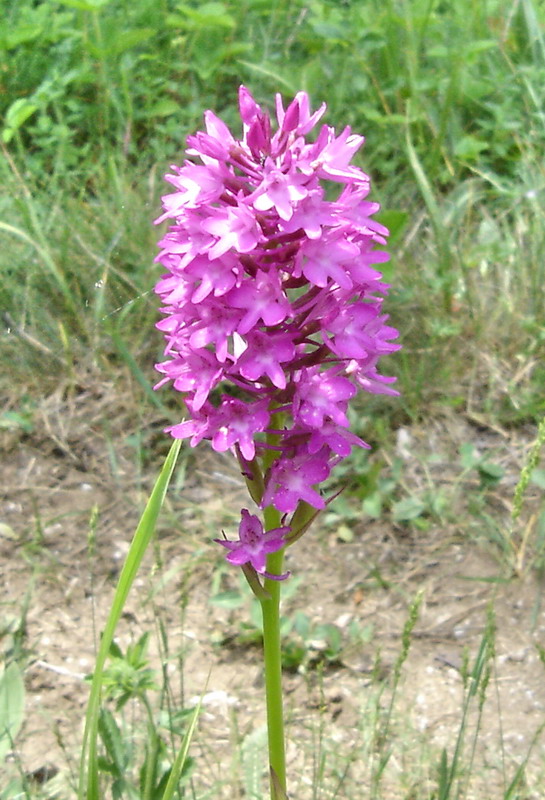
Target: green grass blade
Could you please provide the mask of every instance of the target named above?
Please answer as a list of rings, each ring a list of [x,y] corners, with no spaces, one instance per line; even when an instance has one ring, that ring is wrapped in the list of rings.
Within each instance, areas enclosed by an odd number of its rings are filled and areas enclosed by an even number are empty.
[[[20,668],[16,662],[12,662],[0,673],[0,762],[2,762],[5,756],[13,747],[14,739],[20,728],[24,718],[25,696],[24,683]]]
[[[438,778],[438,800],[447,800],[450,783],[449,777],[448,756],[445,748],[443,748],[440,759]]]
[[[406,148],[409,162],[428,212],[432,228],[434,232],[438,256],[437,273],[442,285],[444,310],[450,313],[452,302],[452,287],[455,279],[447,232],[445,226],[442,212],[434,194],[430,181],[427,176],[411,139],[409,124],[406,125]]]
[[[186,761],[189,748],[195,729],[200,712],[202,701],[202,694],[197,706],[196,706],[188,728],[185,734],[179,751],[174,762],[169,778],[161,800],[171,800],[178,785]]]
[[[144,391],[148,400],[160,410],[168,418],[172,417],[172,413],[167,407],[152,388],[148,379],[129,350],[122,338],[117,332],[111,331],[110,336],[120,356],[124,360],[135,379]]]
[[[522,8],[528,33],[528,37],[536,62],[537,62],[540,56],[543,62],[545,62],[545,39],[542,32],[542,27],[539,20],[537,10],[534,6],[532,0],[522,0]]]
[[[47,246],[47,242],[38,240],[33,238],[23,230],[7,223],[0,221],[0,231],[10,234],[23,241],[32,247],[41,258],[42,262],[53,276],[62,294],[67,310],[72,316],[77,324],[81,316],[81,310],[78,306],[70,287],[62,271],[61,271]],[[36,218],[31,209],[33,222]],[[81,333],[85,333],[83,327]]]
[[[126,600],[154,531],[156,524],[176,462],[181,444],[181,440],[174,442],[171,447],[138,525],[119,579],[109,615],[101,640],[92,681],[89,701],[87,710],[80,766],[78,800],[101,800],[99,790],[97,756],[97,743],[103,669]]]

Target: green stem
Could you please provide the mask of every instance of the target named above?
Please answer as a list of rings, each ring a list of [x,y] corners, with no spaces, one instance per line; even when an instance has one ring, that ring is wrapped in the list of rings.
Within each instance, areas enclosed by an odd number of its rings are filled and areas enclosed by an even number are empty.
[[[145,695],[141,695],[141,699],[146,710],[148,719],[148,735],[147,750],[145,766],[145,780],[142,795],[143,800],[150,800],[156,776],[155,771],[159,749],[159,739],[154,721],[153,713],[149,701]]]
[[[280,608],[281,582],[265,578],[265,588],[270,598],[260,600],[262,609],[265,683],[269,756],[270,767],[274,772],[282,789],[286,791],[285,744],[284,735],[280,622]],[[273,574],[282,574],[284,549],[269,554],[267,561],[267,571]],[[274,507],[267,507],[264,512],[266,531],[280,526],[280,514]],[[275,800],[276,793],[271,780],[271,799]]]

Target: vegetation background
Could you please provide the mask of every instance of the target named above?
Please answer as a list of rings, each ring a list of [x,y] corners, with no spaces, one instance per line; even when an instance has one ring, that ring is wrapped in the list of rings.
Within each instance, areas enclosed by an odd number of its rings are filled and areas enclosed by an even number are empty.
[[[151,223],[158,212],[166,167],[181,160],[186,136],[201,127],[203,110],[211,108],[237,130],[236,89],[242,82],[269,108],[277,91],[287,98],[305,89],[315,105],[327,101],[327,124],[365,134],[366,144],[356,160],[373,177],[373,197],[382,204],[381,220],[390,227],[392,260],[384,267],[392,288],[387,308],[405,346],[384,368],[398,375],[401,398],[362,398],[354,424],[382,455],[373,461],[356,456],[340,476],[350,488],[324,523],[342,542],[352,543],[363,515],[437,541],[437,527],[456,520],[461,541],[493,549],[504,578],[542,575],[545,523],[539,492],[545,481],[536,456],[527,472],[533,502],[526,526],[517,531],[506,521],[513,510],[510,496],[545,411],[545,292],[545,5],[537,0],[230,0],[219,2],[162,0],[2,0],[0,22],[1,193],[0,198],[0,389],[3,399],[0,427],[7,462],[22,446],[55,447],[70,460],[77,447],[50,422],[51,398],[68,417],[79,395],[93,393],[109,402],[87,418],[76,416],[79,436],[90,448],[100,432],[111,471],[123,494],[118,449],[129,448],[140,487],[147,489],[166,449],[161,427],[180,418],[177,399],[166,392],[152,393],[153,364],[161,352],[152,287],[159,275],[153,264],[158,233]],[[424,480],[401,454],[439,430],[448,430],[458,470],[453,491],[445,493],[429,459]],[[11,520],[7,487],[0,531],[39,573],[44,545],[35,505],[18,527]],[[13,630],[23,632],[23,600],[10,598],[18,623],[6,622],[5,675],[12,662],[23,672],[26,660]],[[71,796],[30,778],[22,765],[2,796]],[[467,797],[441,760],[436,784],[417,797]],[[503,490],[503,522],[492,513],[486,491]],[[511,788],[507,780],[502,797],[532,797],[533,788]],[[112,796],[156,796],[121,783]],[[496,437],[490,454],[478,446],[484,432]],[[112,757],[103,770],[115,782],[116,762]],[[157,787],[149,768],[142,785]],[[468,490],[463,481],[469,473],[475,479]],[[135,663],[144,664],[143,647]]]

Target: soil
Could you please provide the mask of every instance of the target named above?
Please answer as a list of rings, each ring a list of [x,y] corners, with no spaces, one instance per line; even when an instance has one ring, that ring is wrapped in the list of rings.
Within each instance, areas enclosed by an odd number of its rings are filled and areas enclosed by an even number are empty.
[[[513,489],[535,430],[505,431],[462,416],[446,415],[426,426],[399,429],[396,449],[379,457],[403,460],[401,495],[419,495],[430,488],[447,498],[441,515],[419,519],[420,527],[394,521],[387,509],[380,520],[362,517],[345,524],[320,521],[289,553],[290,581],[301,581],[286,605],[286,615],[303,610],[311,624],[330,623],[342,632],[342,645],[327,659],[321,638],[309,636],[302,665],[285,676],[289,744],[287,760],[295,798],[315,797],[310,788],[316,776],[316,735],[330,752],[320,797],[367,797],[379,740],[368,741],[388,708],[410,606],[420,592],[420,608],[407,658],[401,669],[389,734],[396,741],[383,778],[383,795],[392,799],[429,797],[434,789],[442,748],[452,758],[468,684],[465,665],[473,666],[494,609],[495,650],[466,797],[498,798],[527,758],[520,798],[541,797],[545,743],[538,733],[545,718],[544,668],[536,645],[545,645],[542,583],[529,546],[539,499],[530,492],[521,521],[513,529],[510,518]],[[4,657],[17,653],[24,668],[26,707],[24,724],[3,768],[5,779],[20,770],[40,787],[43,797],[74,797],[79,745],[97,639],[105,621],[129,541],[169,443],[160,418],[151,416],[138,433],[126,427],[131,402],[125,408],[112,387],[88,378],[45,399],[34,412],[32,430],[2,430],[0,553]],[[214,797],[244,797],[242,767],[233,763],[234,741],[257,739],[264,719],[259,648],[240,639],[249,606],[230,610],[210,602],[211,594],[240,588],[239,575],[225,564],[212,539],[221,529],[233,533],[240,508],[249,504],[234,462],[203,447],[183,456],[161,518],[157,539],[134,585],[117,636],[122,649],[161,619],[169,633],[167,662],[176,702],[188,706],[205,691],[199,730],[193,745],[197,794],[218,785]],[[482,493],[476,471],[461,477],[458,450],[467,441],[505,471],[501,482]],[[479,708],[478,692],[470,705],[464,758],[468,761]],[[161,637],[150,645],[151,662],[157,666]]]

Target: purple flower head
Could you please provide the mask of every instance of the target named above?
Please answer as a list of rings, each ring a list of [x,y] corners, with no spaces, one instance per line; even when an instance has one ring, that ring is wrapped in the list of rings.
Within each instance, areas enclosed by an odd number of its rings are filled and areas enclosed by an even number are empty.
[[[185,163],[171,168],[166,178],[175,191],[163,197],[163,213],[156,222],[171,219],[170,229],[161,237],[157,259],[165,271],[156,286],[163,318],[158,324],[166,339],[165,360],[156,366],[162,377],[156,387],[169,383],[183,395],[189,418],[168,430],[176,438],[188,438],[192,448],[205,438],[216,451],[233,450],[246,466],[243,470],[257,503],[291,515],[303,501],[320,510],[327,504],[319,488],[336,464],[355,448],[368,446],[349,429],[348,405],[359,391],[395,395],[394,380],[378,372],[380,358],[398,349],[396,332],[381,309],[389,288],[376,267],[389,258],[384,248],[389,231],[372,217],[380,207],[369,199],[370,177],[351,161],[365,140],[347,127],[339,133],[323,124],[314,137],[309,136],[325,112],[325,104],[313,113],[307,93],[300,92],[286,105],[276,96],[276,125],[244,86],[239,89],[239,101],[242,132],[238,137],[211,111],[205,113],[205,130],[189,137]],[[243,511],[239,542],[222,541],[231,563],[250,564],[263,575],[266,554],[283,546],[279,531],[263,533],[257,518]],[[331,186],[337,184],[338,193],[331,197]]]
[[[272,575],[266,571],[266,556],[284,547],[286,535],[291,531],[289,525],[264,532],[263,525],[257,516],[251,515],[247,509],[242,509],[241,513],[242,517],[239,528],[239,541],[231,541],[224,539],[213,540],[230,551],[226,556],[226,560],[232,564],[241,566],[249,563],[258,573],[272,579],[282,580],[288,577],[289,573],[284,573],[280,575]]]

